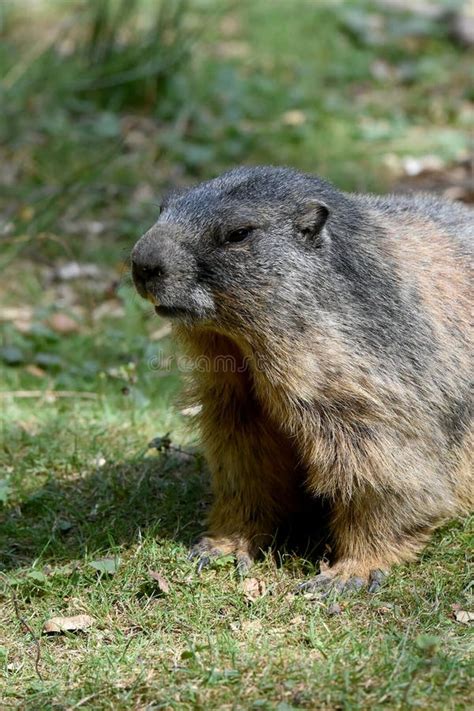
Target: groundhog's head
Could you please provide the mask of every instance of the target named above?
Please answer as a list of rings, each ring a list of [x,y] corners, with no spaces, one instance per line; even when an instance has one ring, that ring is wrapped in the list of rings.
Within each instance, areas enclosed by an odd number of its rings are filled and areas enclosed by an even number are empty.
[[[136,244],[132,253],[132,274],[138,292],[153,303],[158,314],[189,323],[208,323],[216,326],[237,328],[253,323],[262,313],[268,317],[279,312],[299,310],[310,292],[313,301],[319,286],[327,280],[326,269],[331,242],[332,203],[343,200],[342,195],[325,182],[314,177],[283,168],[259,167],[237,169],[180,194],[170,196],[164,203],[158,221]]]

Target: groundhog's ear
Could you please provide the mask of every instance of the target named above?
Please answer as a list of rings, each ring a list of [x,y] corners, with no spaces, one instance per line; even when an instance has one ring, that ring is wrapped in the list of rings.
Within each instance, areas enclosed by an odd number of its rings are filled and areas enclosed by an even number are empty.
[[[329,208],[323,203],[315,199],[312,199],[305,202],[298,212],[295,223],[298,230],[307,240],[313,243],[315,247],[319,247],[323,245],[324,241],[324,226],[329,215]]]

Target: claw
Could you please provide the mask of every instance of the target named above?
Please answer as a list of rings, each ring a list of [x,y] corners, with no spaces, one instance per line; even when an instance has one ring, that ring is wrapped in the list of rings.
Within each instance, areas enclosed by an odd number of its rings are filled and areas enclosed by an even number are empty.
[[[246,551],[244,547],[233,546],[231,541],[215,541],[211,538],[205,537],[194,544],[188,554],[188,560],[192,561],[197,560],[196,570],[199,575],[204,568],[212,564],[215,560],[229,556],[235,558],[236,570],[240,577],[244,577],[254,562],[251,557]]]
[[[332,578],[323,573],[321,573],[313,578],[298,585],[295,591],[297,595],[298,594],[309,592],[316,592],[323,591],[329,587],[332,581]]]
[[[368,590],[369,593],[374,593],[378,591],[384,581],[386,574],[385,572],[379,569],[377,569],[372,571],[371,572],[369,577]]]
[[[358,576],[354,576],[347,578],[342,578],[335,575],[329,575],[322,573],[315,577],[299,585],[296,590],[296,593],[313,592],[319,592],[322,598],[328,598],[332,592],[337,594],[349,592],[358,591],[367,585],[368,592],[373,593],[378,590],[386,577],[386,573],[380,569],[371,570],[368,581],[364,578]]]
[[[364,579],[359,577],[352,577],[345,581],[340,581],[344,583],[341,589],[341,592],[345,590],[349,591],[360,590],[365,584]]]
[[[238,575],[242,578],[246,576],[250,569],[252,565],[252,561],[250,557],[246,554],[238,554],[236,558],[236,570]]]
[[[201,556],[198,563],[197,568],[197,573],[200,574],[204,568],[208,566],[209,565],[211,561],[211,557],[209,556]]]
[[[208,547],[204,545],[202,541],[198,541],[194,544],[193,544],[188,554],[188,560],[193,560],[202,556],[203,555],[208,553]]]

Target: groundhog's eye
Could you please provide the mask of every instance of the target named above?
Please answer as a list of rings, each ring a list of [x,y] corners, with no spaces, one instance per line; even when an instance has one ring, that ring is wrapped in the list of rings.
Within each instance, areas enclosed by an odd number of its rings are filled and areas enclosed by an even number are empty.
[[[253,231],[254,228],[250,227],[246,227],[244,228],[240,228],[232,231],[227,234],[226,238],[226,242],[232,243],[236,243],[241,242],[247,238]]]

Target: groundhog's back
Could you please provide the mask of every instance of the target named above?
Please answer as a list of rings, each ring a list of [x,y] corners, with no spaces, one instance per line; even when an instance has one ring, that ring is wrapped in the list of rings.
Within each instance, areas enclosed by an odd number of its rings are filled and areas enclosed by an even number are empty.
[[[474,437],[472,422],[472,372],[473,356],[472,319],[472,279],[474,228],[474,210],[462,205],[426,196],[409,198],[391,196],[387,197],[357,197],[385,226],[385,238],[381,247],[396,271],[402,289],[421,301],[420,307],[430,320],[434,336],[431,345],[432,367],[427,378],[425,393],[435,409],[446,414],[446,421],[451,420],[452,444],[459,458],[451,473],[455,476],[459,508],[468,512],[474,507],[472,460]]]

